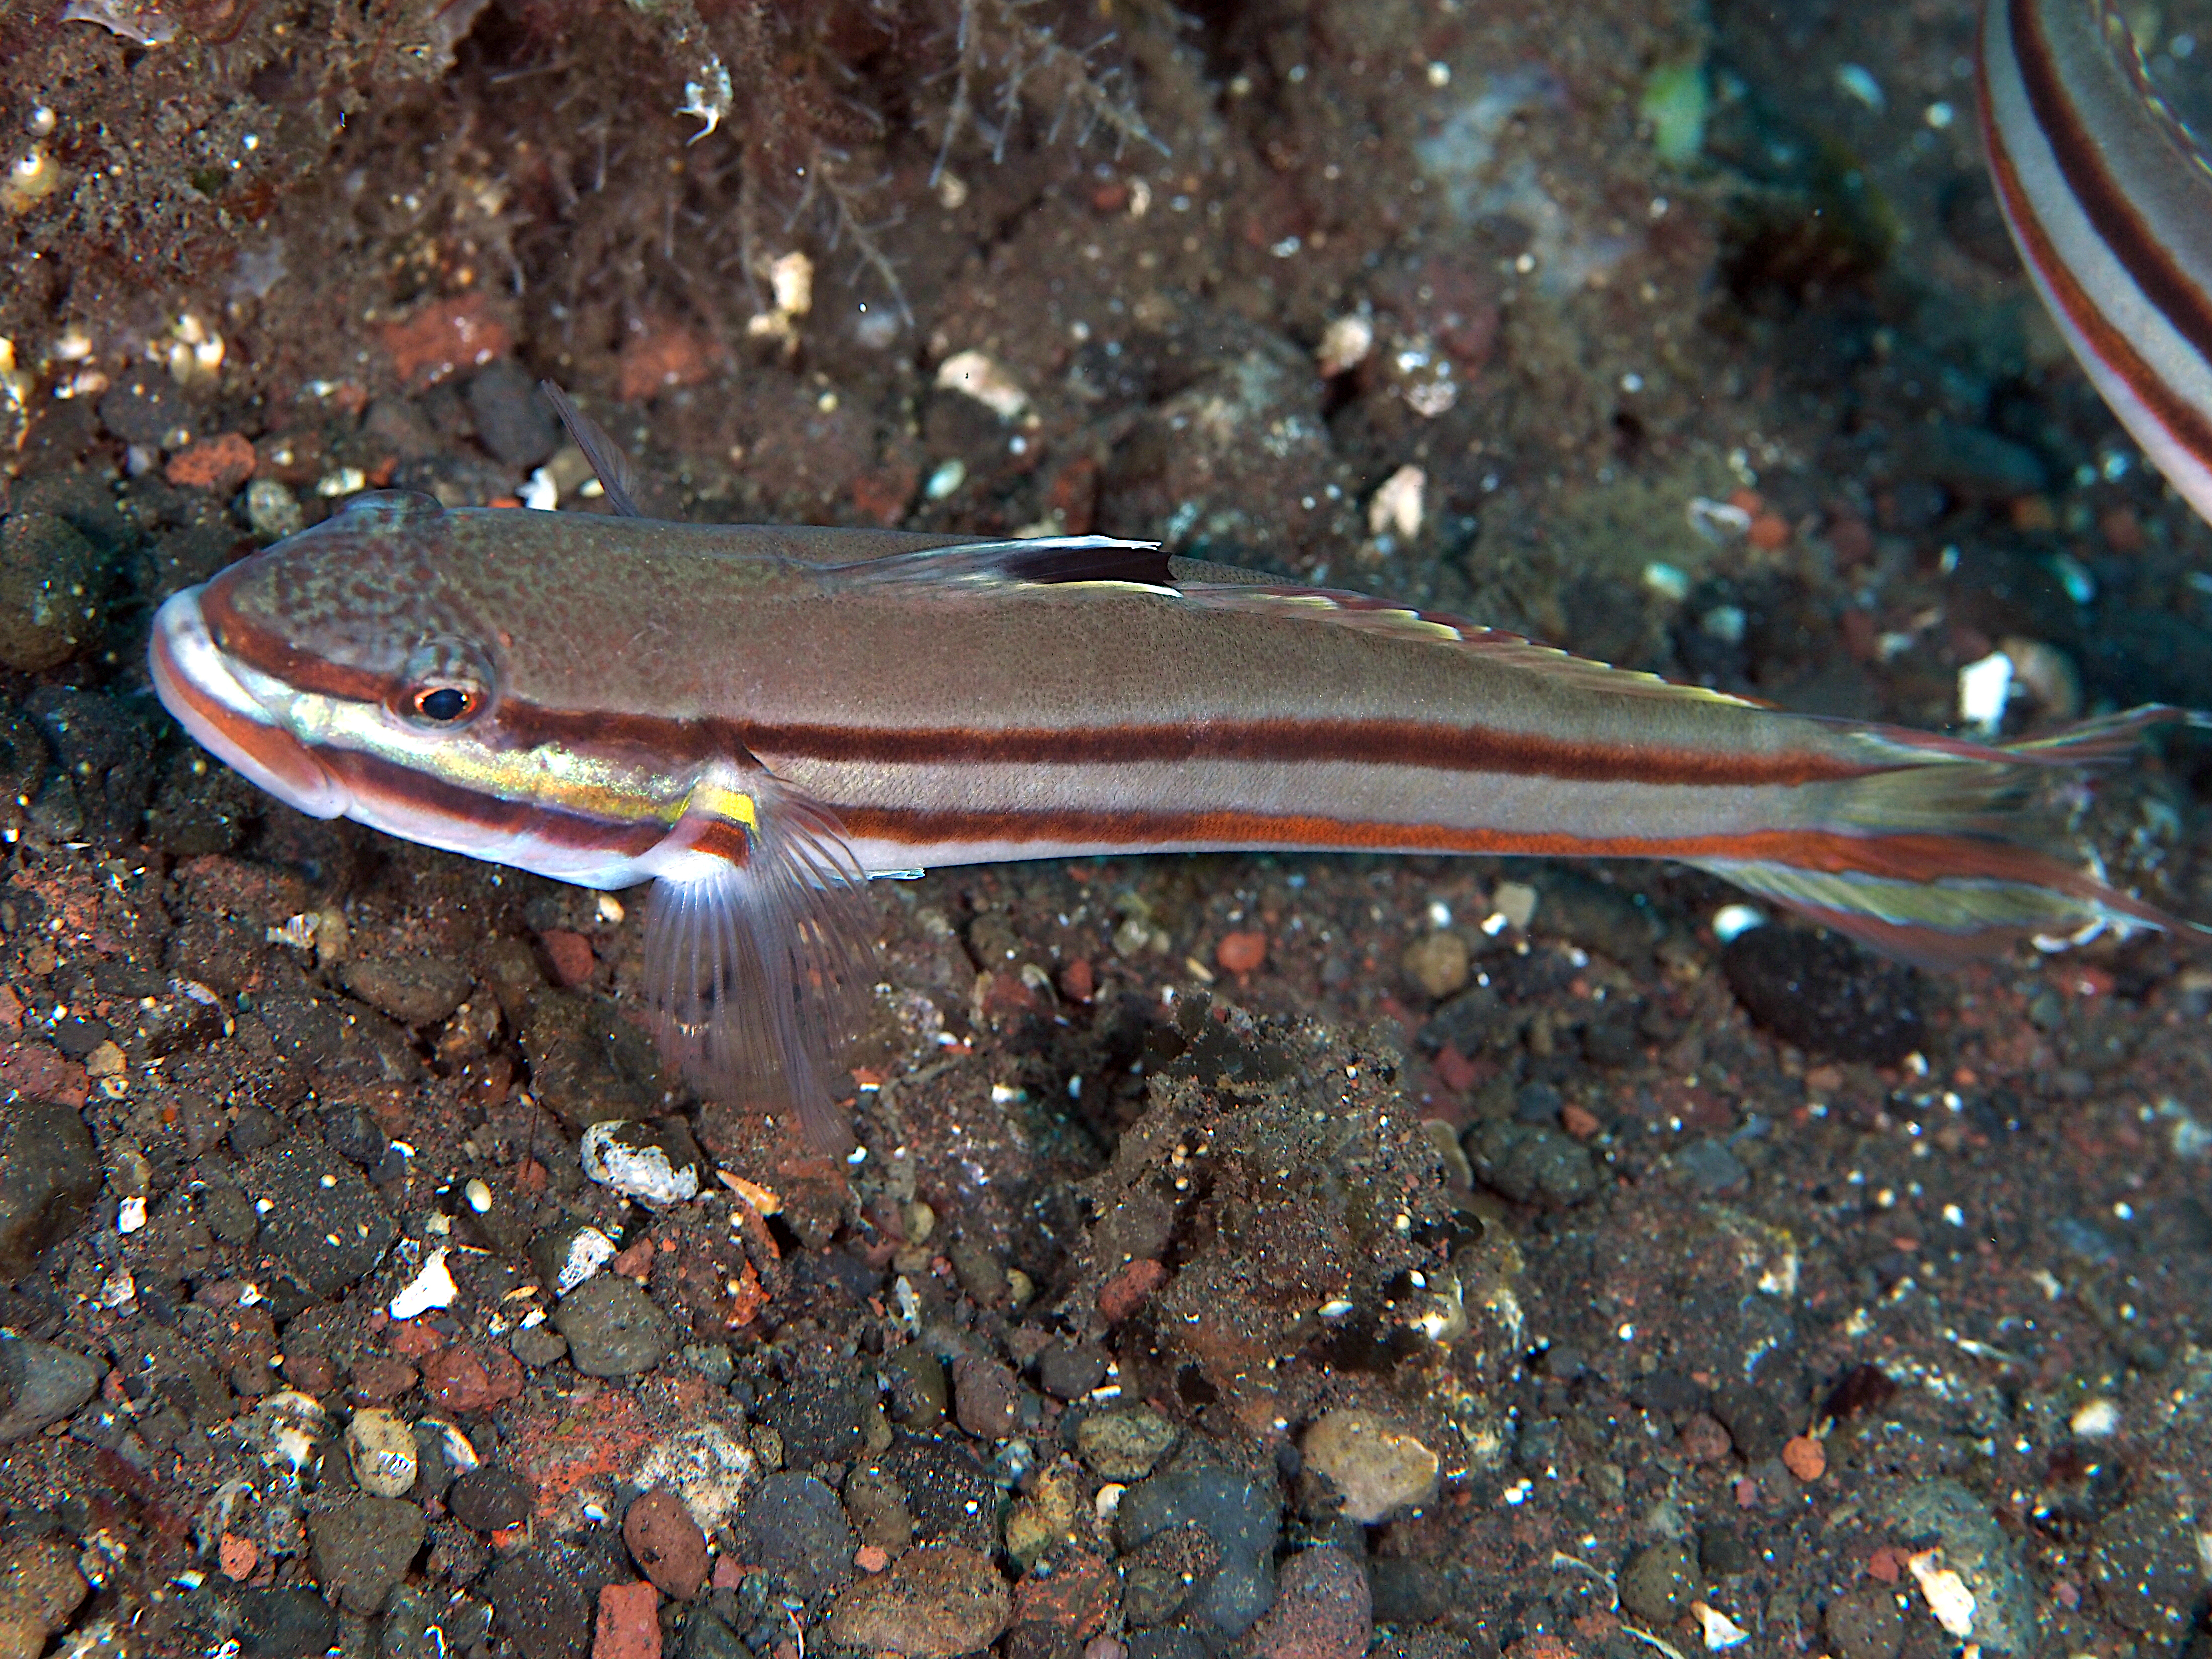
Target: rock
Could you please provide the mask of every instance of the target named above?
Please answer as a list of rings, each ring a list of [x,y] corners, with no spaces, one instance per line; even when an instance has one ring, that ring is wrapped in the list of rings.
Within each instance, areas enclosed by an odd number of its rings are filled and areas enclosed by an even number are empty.
[[[2036,1629],[2033,1592],[2014,1541],[2008,1540],[1984,1503],[1953,1480],[1932,1477],[1917,1480],[1881,1499],[1873,1509],[1876,1518],[1919,1549],[1931,1542],[1941,1552],[1936,1567],[1956,1573],[1976,1601],[1972,1626],[1966,1637],[1990,1652],[2024,1654],[2033,1650]]]
[[[1208,1587],[1222,1565],[1221,1551],[1209,1535],[1194,1522],[1184,1522],[1152,1534],[1133,1553],[1124,1553],[1120,1562],[1123,1582],[1123,1611],[1129,1624],[1141,1628],[1162,1626],[1177,1619],[1204,1587]]]
[[[320,1127],[325,1142],[338,1155],[362,1170],[374,1170],[382,1161],[391,1146],[390,1138],[366,1109],[356,1104],[331,1107],[322,1115]]]
[[[397,1236],[394,1225],[376,1194],[358,1170],[337,1156],[318,1135],[293,1134],[257,1160],[249,1173],[248,1190],[263,1212],[263,1245],[287,1261],[313,1297],[329,1300],[356,1283],[377,1266]]]
[[[0,523],[0,664],[27,672],[54,668],[78,653],[98,635],[101,623],[100,598],[104,579],[98,550],[64,519],[42,513],[15,513]]]
[[[416,1028],[441,1024],[451,1017],[475,988],[474,975],[465,967],[451,959],[421,957],[387,959],[348,957],[341,966],[341,979],[348,993],[404,1025]]]
[[[743,1559],[784,1577],[798,1593],[810,1599],[852,1578],[856,1540],[836,1493],[823,1482],[810,1474],[779,1474],[765,1477],[746,1494],[735,1522]]]
[[[1780,1455],[1790,1437],[1793,1427],[1790,1412],[1773,1390],[1755,1384],[1730,1383],[1715,1393],[1711,1404],[1712,1414],[1726,1429],[1735,1449],[1747,1463],[1757,1464]]]
[[[1878,1583],[1865,1583],[1844,1591],[1829,1602],[1823,1614],[1824,1630],[1838,1659],[1896,1659],[1904,1644],[1905,1624],[1896,1593]]]
[[[344,1438],[349,1462],[361,1490],[374,1497],[394,1498],[403,1497],[415,1486],[419,1464],[413,1431],[396,1413],[378,1407],[356,1411],[349,1420]]]
[[[483,1581],[481,1593],[495,1611],[495,1626],[517,1653],[536,1659],[581,1659],[591,1638],[591,1602],[574,1571],[542,1548],[519,1553],[499,1564]]]
[[[497,460],[516,468],[534,468],[546,460],[559,445],[562,428],[538,392],[530,374],[510,359],[501,358],[484,367],[468,384],[466,397],[479,441]]]
[[[522,1364],[532,1370],[541,1370],[556,1363],[567,1355],[568,1341],[551,1323],[542,1323],[516,1330],[509,1344],[510,1350]]]
[[[1039,1355],[1036,1361],[1037,1382],[1046,1393],[1060,1401],[1071,1401],[1082,1398],[1103,1382],[1109,1366],[1109,1355],[1096,1345],[1062,1340],[1051,1342]]]
[[[744,1642],[711,1606],[702,1604],[693,1608],[685,1620],[678,1651],[679,1659],[750,1659],[750,1650]]]
[[[1281,1566],[1275,1603],[1249,1632],[1249,1644],[1256,1659],[1361,1659],[1373,1632],[1371,1597],[1361,1564],[1341,1548],[1326,1546],[1300,1551]]]
[[[902,1486],[896,1478],[878,1465],[865,1462],[853,1468],[847,1477],[843,1491],[844,1510],[862,1542],[895,1554],[911,1543],[916,1526]]]
[[[1702,1581],[1693,1551],[1685,1541],[1670,1540],[1642,1548],[1630,1557],[1620,1572],[1619,1592],[1622,1606],[1648,1626],[1662,1627],[1688,1614],[1691,1603],[1702,1593]]]
[[[485,1464],[463,1474],[455,1480],[446,1500],[452,1513],[467,1527],[486,1534],[520,1525],[530,1516],[532,1498],[531,1487],[519,1473],[503,1465]]]
[[[1441,1000],[1465,988],[1470,979],[1470,953],[1465,939],[1455,933],[1440,929],[1422,935],[1407,947],[1401,957],[1401,965],[1408,978],[1431,1000]]]
[[[964,1353],[955,1359],[952,1375],[956,1419],[963,1431],[979,1438],[996,1441],[1008,1439],[1018,1427],[1020,1417],[1019,1388],[1013,1371],[1002,1363],[985,1356]]]
[[[29,1273],[40,1254],[81,1224],[100,1189],[101,1172],[90,1133],[78,1111],[57,1101],[21,1097],[0,1109],[0,1279],[15,1279]]]
[[[1485,1122],[1468,1135],[1465,1146],[1474,1170],[1486,1184],[1513,1201],[1562,1209],[1584,1201],[1598,1190],[1601,1176],[1589,1148],[1557,1127],[1512,1121]]]
[[[1094,1413],[1085,1418],[1078,1427],[1076,1449],[1082,1461],[1100,1476],[1109,1481],[1133,1482],[1146,1478],[1181,1437],[1178,1427],[1147,1406]]]
[[[629,1485],[640,1492],[666,1485],[677,1492],[703,1530],[711,1533],[728,1524],[758,1474],[758,1460],[721,1425],[710,1422],[673,1433],[649,1447],[630,1474]]]
[[[348,1612],[366,1615],[379,1611],[392,1588],[404,1577],[425,1536],[425,1520],[420,1507],[396,1498],[363,1497],[309,1517],[316,1582]]]
[[[1032,1474],[1026,1493],[1012,1504],[1003,1520],[1004,1547],[1019,1571],[1024,1573],[1048,1553],[1075,1540],[1080,1531],[1087,1531],[1090,1511],[1083,1474],[1073,1461],[1061,1457]]]
[[[283,481],[270,477],[254,478],[247,489],[246,509],[248,522],[256,537],[265,544],[272,544],[301,532],[306,526],[304,513],[291,489]]]
[[[599,1593],[599,1616],[592,1651],[593,1659],[660,1659],[660,1635],[657,1617],[659,1593],[650,1582],[636,1582],[604,1586]]]
[[[76,805],[82,819],[79,836],[112,848],[134,847],[139,842],[143,815],[157,781],[151,717],[143,704],[123,697],[61,685],[38,686],[24,701],[23,708],[35,719],[57,758],[62,779],[73,780]]]
[[[625,1544],[637,1566],[662,1592],[676,1599],[688,1601],[698,1595],[707,1582],[710,1564],[705,1536],[679,1495],[664,1486],[644,1493],[630,1504],[622,1527]]]
[[[1373,1524],[1429,1501],[1436,1492],[1441,1468],[1439,1455],[1414,1436],[1365,1411],[1346,1408],[1327,1413],[1308,1429],[1300,1447],[1308,1469],[1324,1477],[1343,1496],[1345,1516],[1363,1524]]]
[[[841,1645],[905,1656],[905,1659],[950,1659],[988,1648],[1011,1622],[1012,1599],[1007,1587],[987,1554],[959,1545],[930,1544],[907,1552],[885,1571],[853,1583],[841,1593],[830,1613],[830,1635]]]
[[[1722,949],[1722,967],[1731,988],[1752,1019],[1809,1054],[1878,1065],[1895,1064],[1926,1042],[1920,982],[1911,969],[1875,957],[1840,937],[1784,925],[1770,925],[1741,933]]]
[[[817,1464],[849,1462],[860,1453],[863,1443],[861,1420],[871,1394],[851,1372],[840,1369],[806,1380],[805,1385],[777,1389],[761,1402],[760,1415],[782,1437],[787,1465],[801,1468]]]
[[[68,1349],[31,1340],[0,1335],[0,1446],[21,1439],[73,1414],[92,1397],[99,1385],[102,1367],[86,1357]]]
[[[63,1629],[88,1592],[77,1567],[75,1549],[52,1540],[26,1540],[0,1547],[0,1659],[36,1659],[52,1634]]]
[[[578,1129],[609,1119],[647,1119],[659,1109],[665,1091],[648,1037],[629,1024],[611,1000],[582,993],[543,990],[530,997],[518,1024],[518,1034],[529,1065],[534,1091],[542,1104]]]
[[[2104,1519],[2098,1528],[2092,1568],[2104,1611],[2115,1623],[2163,1644],[2179,1642],[2191,1625],[2191,1611],[2200,1599],[2200,1561],[2194,1532],[2162,1494],[2138,1497]]]
[[[240,1659],[324,1659],[337,1636],[338,1613],[310,1587],[297,1585],[282,1589],[246,1589],[235,1593],[240,1629]]]
[[[459,1591],[448,1595],[404,1585],[393,1592],[386,1607],[377,1659],[447,1659],[447,1656],[471,1653],[489,1638],[492,1612],[488,1604]],[[321,1659],[327,1644],[313,1650],[313,1659]]]
[[[1191,1616],[1228,1638],[1243,1635],[1272,1603],[1275,1591],[1273,1560],[1279,1525],[1279,1505],[1272,1489],[1263,1492],[1244,1479],[1224,1470],[1188,1467],[1153,1475],[1126,1492],[1115,1518],[1117,1539],[1124,1551],[1139,1549],[1156,1535],[1180,1525],[1194,1524],[1219,1551],[1219,1562],[1211,1579],[1194,1597]]]
[[[510,1350],[490,1346],[480,1350],[472,1345],[454,1344],[425,1355],[418,1364],[423,1390],[434,1403],[449,1413],[474,1413],[515,1399],[521,1393],[523,1380],[520,1364]]]
[[[571,1359],[580,1370],[594,1376],[626,1376],[650,1370],[665,1358],[674,1344],[668,1318],[636,1283],[618,1274],[605,1273],[589,1279],[563,1297],[554,1314],[554,1322],[568,1344]]]

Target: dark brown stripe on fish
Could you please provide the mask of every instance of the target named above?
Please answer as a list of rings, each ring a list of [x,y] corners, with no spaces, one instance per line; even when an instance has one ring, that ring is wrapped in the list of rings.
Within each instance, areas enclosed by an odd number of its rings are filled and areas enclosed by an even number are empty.
[[[2212,361],[2212,308],[2136,213],[2124,188],[2112,176],[2066,94],[2033,0],[2006,0],[2014,64],[2041,133],[2081,212],[2112,255],[2174,330]],[[2100,362],[2118,377],[2178,444],[2212,463],[2212,418],[2175,390],[2085,289],[2051,238],[1990,112],[1991,101],[1985,85],[1981,94],[1983,137],[1991,176],[2032,265],[2045,282],[2059,309]]]
[[[2042,136],[2049,145],[2081,210],[2108,248],[2173,329],[2212,362],[2212,303],[2186,274],[2138,210],[2124,183],[2114,176],[2070,98],[2045,28],[2038,0],[2008,0],[2015,64]]]
[[[230,585],[219,576],[201,592],[200,607],[203,618],[216,647],[256,671],[282,680],[297,690],[357,702],[382,704],[393,690],[391,678],[343,665],[296,648],[265,626],[239,611],[230,598]]]

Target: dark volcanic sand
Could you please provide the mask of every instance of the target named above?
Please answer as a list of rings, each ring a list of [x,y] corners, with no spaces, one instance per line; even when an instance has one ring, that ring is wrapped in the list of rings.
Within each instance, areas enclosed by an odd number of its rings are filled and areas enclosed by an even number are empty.
[[[2002,237],[1972,137],[1970,5],[1382,4],[708,6],[189,3],[93,7],[154,43],[0,3],[6,523],[0,526],[0,1654],[1002,1654],[1005,1659],[1329,1659],[1740,1652],[2203,1654],[2212,1520],[2211,963],[2156,937],[1922,977],[1781,921],[1718,942],[1725,887],[1675,870],[1419,860],[1203,859],[955,871],[877,891],[886,951],[846,1164],[660,1075],[637,1018],[638,908],[293,815],[200,757],[154,704],[140,662],[153,605],[371,483],[511,502],[540,467],[570,509],[599,510],[529,386],[558,377],[632,447],[665,517],[1119,533],[1462,612],[1605,658],[1820,712],[1944,726],[1962,666],[2003,646],[2021,669],[2008,731],[2149,698],[2212,704],[2212,538],[2144,467],[2057,344]],[[2202,748],[2176,743],[2110,780],[2082,824],[2119,880],[2208,916]],[[650,1209],[586,1174],[586,1128],[610,1121],[704,1195]],[[1651,100],[1693,65],[1711,96],[1702,137],[1661,159]],[[716,132],[678,107],[715,98],[710,53],[734,88]]]

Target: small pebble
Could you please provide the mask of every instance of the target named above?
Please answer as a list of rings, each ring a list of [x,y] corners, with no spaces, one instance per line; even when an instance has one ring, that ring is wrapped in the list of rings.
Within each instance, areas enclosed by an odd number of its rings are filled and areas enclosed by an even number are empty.
[[[1373,1633],[1372,1605],[1367,1578],[1361,1563],[1340,1547],[1325,1546],[1300,1551],[1282,1565],[1275,1603],[1252,1629],[1247,1640],[1256,1659],[1361,1659]]]
[[[1431,1000],[1440,1000],[1466,988],[1470,977],[1470,955],[1466,940],[1455,932],[1438,930],[1422,934],[1405,949],[1401,963],[1408,978]]]
[[[0,665],[28,672],[46,671],[71,659],[97,635],[102,623],[100,592],[103,580],[98,552],[69,522],[49,514],[16,513],[0,523]]]
[[[904,1655],[906,1659],[950,1659],[988,1648],[1003,1632],[1011,1619],[1012,1600],[1006,1583],[988,1556],[963,1546],[940,1543],[922,1545],[898,1558],[884,1572],[860,1578],[840,1594],[829,1615],[829,1634],[839,1645]]]
[[[304,514],[295,496],[286,484],[276,478],[261,477],[252,480],[247,489],[246,509],[249,524],[258,539],[272,544],[301,532],[306,528]]]
[[[1442,1466],[1438,1455],[1417,1437],[1370,1412],[1346,1407],[1325,1413],[1307,1430],[1300,1446],[1308,1468],[1326,1478],[1343,1498],[1346,1517],[1364,1524],[1377,1523],[1399,1512],[1428,1502],[1437,1489]]]
[[[659,1593],[650,1582],[640,1581],[604,1586],[599,1593],[599,1612],[592,1650],[592,1659],[660,1659],[661,1644],[658,1616]]]
[[[688,1601],[698,1595],[706,1584],[710,1564],[705,1536],[680,1496],[670,1488],[660,1486],[633,1500],[623,1519],[623,1540],[638,1568],[663,1592],[674,1599]]]
[[[1231,932],[1224,935],[1216,946],[1214,961],[1224,972],[1242,977],[1256,972],[1266,962],[1268,945],[1267,935],[1255,930]]]
[[[71,1415],[92,1398],[99,1386],[102,1367],[72,1349],[0,1334],[0,1447],[26,1438]]]
[[[1141,1407],[1091,1413],[1078,1426],[1076,1448],[1079,1457],[1097,1474],[1107,1480],[1133,1482],[1148,1476],[1181,1437],[1177,1426],[1151,1407]]]
[[[1810,1483],[1820,1480],[1826,1472],[1826,1463],[1825,1450],[1820,1441],[1809,1436],[1799,1435],[1791,1437],[1784,1445],[1781,1455],[1782,1461],[1791,1474],[1802,1482]]]
[[[615,1274],[602,1274],[586,1281],[562,1299],[554,1320],[569,1346],[571,1358],[580,1370],[595,1376],[625,1376],[649,1370],[665,1358],[674,1344],[667,1317],[641,1287],[629,1279]]]
[[[64,1628],[88,1592],[77,1565],[77,1551],[65,1544],[48,1540],[27,1540],[0,1547],[0,1659],[36,1659],[51,1636]]]
[[[1643,1548],[1630,1557],[1619,1575],[1621,1606],[1649,1626],[1662,1627],[1686,1615],[1704,1589],[1694,1553],[1685,1541],[1669,1540]]]
[[[487,1534],[520,1525],[530,1516],[532,1498],[530,1486],[518,1473],[507,1467],[487,1464],[465,1473],[451,1486],[446,1501],[453,1516],[471,1529]]]
[[[308,1520],[316,1580],[346,1611],[365,1615],[378,1612],[393,1587],[401,1581],[422,1543],[426,1522],[420,1506],[396,1498],[364,1496],[311,1516]]]

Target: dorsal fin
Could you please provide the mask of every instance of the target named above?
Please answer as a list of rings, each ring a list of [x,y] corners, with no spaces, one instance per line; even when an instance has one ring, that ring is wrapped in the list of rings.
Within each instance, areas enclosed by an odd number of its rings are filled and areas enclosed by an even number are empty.
[[[1104,537],[1084,536],[981,542],[924,550],[835,567],[839,578],[865,583],[1002,582],[1052,586],[1103,582],[1127,584],[1173,591],[1169,557],[1157,544],[1124,541]]]
[[[1349,591],[1291,586],[1184,581],[1177,585],[1182,599],[1211,608],[1259,615],[1304,617],[1322,623],[1410,639],[1424,639],[1515,662],[1553,678],[1571,680],[1608,693],[1666,700],[1716,702],[1760,708],[1771,706],[1759,701],[1703,687],[1680,684],[1647,672],[1623,669],[1442,612],[1425,612]]]
[[[539,381],[539,389],[561,419],[570,437],[592,465],[605,498],[615,514],[629,517],[644,517],[635,502],[636,474],[628,457],[598,422],[581,410],[559,386],[549,379]]]

